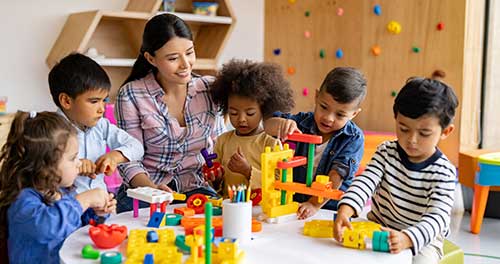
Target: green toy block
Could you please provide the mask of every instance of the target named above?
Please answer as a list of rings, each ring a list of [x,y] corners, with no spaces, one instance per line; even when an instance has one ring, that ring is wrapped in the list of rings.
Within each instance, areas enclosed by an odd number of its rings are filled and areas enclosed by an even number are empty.
[[[88,259],[98,259],[100,255],[100,252],[92,247],[92,245],[88,244],[82,248],[82,257]]]

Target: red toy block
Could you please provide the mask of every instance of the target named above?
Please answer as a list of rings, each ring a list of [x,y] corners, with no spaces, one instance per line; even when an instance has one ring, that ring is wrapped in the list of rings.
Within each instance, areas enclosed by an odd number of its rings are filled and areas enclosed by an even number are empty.
[[[196,214],[200,214],[204,213],[204,206],[208,199],[204,194],[201,194],[197,193],[199,194],[194,194],[189,197],[186,202],[188,208],[192,208],[195,212]]]
[[[308,134],[297,133],[293,133],[293,134],[287,136],[287,140],[299,142],[317,144],[321,144],[322,142],[322,137],[320,136]]]
[[[195,213],[194,209],[186,207],[182,207],[178,208],[174,208],[174,211],[172,211],[176,214],[179,214],[185,216],[191,216],[195,215]]]
[[[107,249],[115,247],[119,245],[127,236],[127,227],[121,225],[113,224],[109,226],[104,224],[100,224],[96,226],[91,226],[89,229],[89,235],[92,240],[98,248]]]

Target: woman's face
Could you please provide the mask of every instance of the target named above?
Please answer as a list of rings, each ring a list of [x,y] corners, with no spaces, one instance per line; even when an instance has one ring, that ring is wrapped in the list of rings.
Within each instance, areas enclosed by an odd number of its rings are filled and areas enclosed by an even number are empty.
[[[147,60],[158,69],[158,80],[162,83],[166,83],[176,85],[186,85],[191,79],[191,75],[192,67],[196,59],[193,42],[190,39],[175,37],[168,41],[168,42],[155,52],[155,55],[153,56],[147,52],[144,54]]]

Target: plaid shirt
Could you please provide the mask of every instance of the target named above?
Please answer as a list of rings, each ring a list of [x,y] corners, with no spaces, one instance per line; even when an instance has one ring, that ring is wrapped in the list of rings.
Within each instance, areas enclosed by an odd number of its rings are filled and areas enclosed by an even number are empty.
[[[164,183],[169,184],[173,179],[178,192],[186,192],[203,186],[207,186],[201,171],[204,160],[200,153],[202,148],[212,151],[216,137],[225,131],[224,120],[217,107],[212,101],[208,92],[209,85],[213,82],[213,77],[203,76],[205,77],[194,76],[188,86],[184,115],[186,126],[181,128],[176,118],[169,116],[168,106],[161,100],[165,93],[156,80],[152,72],[144,78],[127,83],[119,91],[116,102],[117,125],[142,142],[145,150],[143,162],[130,162],[119,167],[121,174],[124,178],[124,182],[128,185],[131,179],[139,173],[148,173],[152,181],[156,184]]]

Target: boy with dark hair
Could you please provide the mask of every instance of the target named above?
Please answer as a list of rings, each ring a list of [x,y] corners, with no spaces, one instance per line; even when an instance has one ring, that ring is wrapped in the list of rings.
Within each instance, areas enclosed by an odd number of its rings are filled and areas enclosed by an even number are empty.
[[[320,135],[323,139],[323,143],[316,146],[314,157],[314,167],[315,175],[329,175],[333,187],[345,191],[350,185],[361,160],[363,153],[364,138],[362,130],[351,120],[361,111],[360,105],[366,94],[366,80],[361,72],[354,68],[348,67],[338,67],[329,72],[316,94],[314,112],[301,112],[295,115],[276,112],[273,117],[265,121],[265,129],[268,134],[286,140],[288,135],[296,131],[308,134]],[[294,194],[294,201],[302,203],[299,207],[297,214],[299,219],[305,219],[315,214],[321,208],[337,210],[337,201],[325,201],[320,203],[317,198],[302,194]],[[306,166],[295,167],[293,173],[295,182],[306,183]],[[307,156],[308,150],[307,144],[297,143],[295,151],[295,156]]]
[[[421,78],[414,78],[409,80],[396,97],[393,109],[396,122],[397,140],[384,142],[378,148],[363,174],[357,177],[339,203],[339,208],[334,227],[335,238],[340,242],[345,228],[351,228],[349,217],[359,215],[366,201],[373,195],[371,210],[367,218],[384,226],[383,230],[389,231],[389,244],[391,253],[397,253],[410,247],[414,255],[413,263],[438,263],[443,255],[442,249],[444,237],[449,233],[450,215],[453,203],[456,178],[456,168],[437,147],[439,141],[446,138],[454,129],[452,122],[459,102],[451,87],[439,81]]]
[[[77,193],[96,188],[107,189],[104,180],[104,174],[111,175],[115,170],[118,164],[142,159],[144,151],[143,147],[139,141],[114,125],[103,117],[105,106],[111,85],[107,74],[96,62],[82,54],[75,53],[67,56],[52,68],[48,77],[50,90],[54,103],[59,107],[58,112],[69,120],[78,131],[79,151],[79,157],[82,163],[75,184]],[[106,153],[107,145],[111,151]]]

